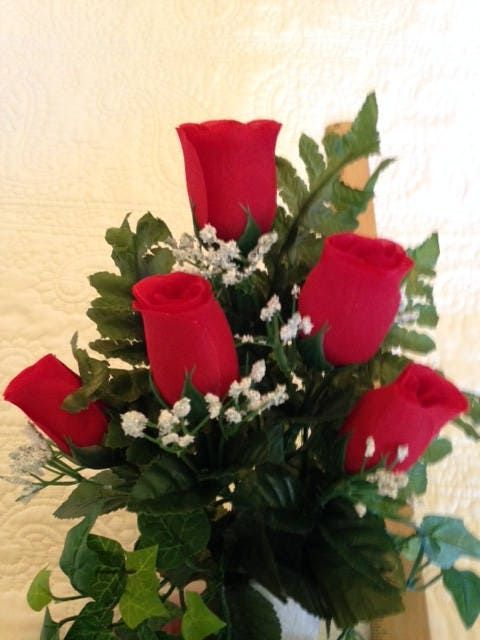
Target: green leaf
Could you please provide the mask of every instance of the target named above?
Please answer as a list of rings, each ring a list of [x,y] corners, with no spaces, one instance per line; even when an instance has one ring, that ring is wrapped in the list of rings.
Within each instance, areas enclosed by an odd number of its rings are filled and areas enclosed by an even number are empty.
[[[143,259],[145,276],[170,273],[175,261],[172,251],[166,248],[158,248],[155,249]]]
[[[130,228],[127,215],[122,224],[119,228],[111,228],[107,229],[105,239],[112,247],[112,258],[119,269],[122,276],[133,284],[137,279],[137,254],[136,250],[135,237]]]
[[[404,349],[418,353],[425,354],[429,353],[434,350],[436,347],[434,342],[430,336],[423,334],[394,325],[385,339],[384,347],[400,347]]]
[[[58,623],[54,622],[50,615],[49,609],[47,607],[45,614],[41,631],[40,640],[60,640],[59,631],[60,627]]]
[[[477,430],[480,425],[480,397],[470,393],[463,394],[466,396],[469,402],[469,410],[461,418],[457,418],[454,422],[464,433],[468,437],[476,441],[480,440],[480,435]]]
[[[112,607],[117,604],[125,589],[127,578],[125,570],[125,557],[124,552],[120,544],[114,540],[100,536],[89,534],[87,541],[87,546],[97,554],[99,561],[94,579],[91,584],[90,589],[90,595],[101,605],[105,607]]]
[[[423,453],[422,459],[425,464],[433,464],[440,461],[447,456],[452,452],[452,445],[449,439],[443,438],[436,438],[430,445],[424,454]]]
[[[94,359],[89,356],[85,350],[78,348],[77,343],[77,334],[75,333],[71,341],[72,352],[78,364],[82,385],[77,391],[68,395],[64,400],[62,404],[63,409],[72,413],[76,413],[88,407],[91,402],[97,398],[97,393],[102,386],[107,382],[109,373],[107,362]]]
[[[141,514],[138,519],[138,526],[141,533],[139,544],[140,548],[157,544],[158,549],[157,556],[157,567],[161,570],[174,568],[180,566],[206,548],[210,537],[210,525],[209,520],[203,510],[179,514],[168,514],[161,516],[148,516]]]
[[[416,495],[422,495],[426,492],[428,480],[427,478],[426,465],[421,462],[417,462],[408,472],[409,481],[405,491],[409,494],[413,493]]]
[[[408,253],[415,263],[414,270],[424,274],[431,274],[433,275],[440,252],[439,245],[438,233],[434,233],[426,239],[422,244],[415,248],[409,250]]]
[[[287,206],[292,215],[296,217],[308,197],[308,190],[302,179],[298,176],[296,171],[292,164],[287,160],[283,158],[277,157],[276,160],[278,185],[280,196]]]
[[[297,348],[306,363],[316,371],[329,371],[333,369],[333,367],[326,359],[323,346],[325,335],[328,331],[328,327],[324,326],[313,336],[298,339],[296,343]]]
[[[50,603],[53,597],[50,591],[49,581],[51,572],[44,567],[34,578],[29,588],[27,595],[27,600],[30,607],[35,611],[39,611],[41,610]]]
[[[102,271],[93,274],[89,276],[89,281],[92,287],[96,289],[99,294],[102,298],[115,304],[116,303],[124,304],[130,306],[133,298],[131,291],[131,282],[123,277],[109,272]]]
[[[117,449],[112,449],[99,445],[94,445],[83,447],[76,447],[73,443],[69,442],[70,447],[73,459],[80,465],[93,469],[104,469],[115,466],[122,463],[124,459],[122,452]]]
[[[160,242],[164,242],[172,237],[172,235],[168,227],[162,219],[155,218],[149,211],[138,220],[136,228],[136,234],[135,239],[138,259],[142,259],[149,250]]]
[[[425,553],[431,562],[442,568],[447,569],[451,568],[457,559],[464,556],[480,559],[480,541],[475,537],[466,529],[462,520],[455,518],[439,516],[428,516],[424,518],[420,527],[420,532],[424,537]]]
[[[273,606],[260,592],[250,586],[234,588],[226,590],[226,595],[232,627],[233,636],[233,640],[281,640],[281,628],[280,623]]]
[[[98,511],[94,508],[82,521],[68,532],[66,537],[63,551],[60,560],[60,567],[64,573],[68,576],[73,587],[81,594],[89,595],[90,591],[91,585],[95,577],[98,561],[98,557],[96,553],[88,547],[87,541],[90,531],[98,516]]]
[[[202,507],[215,496],[217,489],[215,484],[205,482],[198,485],[189,467],[179,459],[166,453],[153,461],[142,473],[132,490],[128,505],[128,509],[135,512],[157,515],[162,515],[166,513],[173,513],[194,511]]]
[[[467,629],[472,627],[480,614],[480,577],[470,571],[461,571],[451,568],[442,572],[444,586],[451,593],[461,618]]]
[[[324,171],[325,169],[325,164],[324,159],[319,150],[319,146],[313,139],[302,133],[299,143],[299,150],[300,156],[305,165],[309,181],[310,188]]]
[[[261,235],[261,230],[249,210],[245,210],[246,217],[247,219],[245,228],[241,236],[237,242],[243,254],[246,255],[256,246],[258,240]]]
[[[144,343],[127,339],[122,340],[98,339],[89,343],[90,348],[105,356],[107,358],[118,358],[132,365],[139,365],[147,362],[147,357]]]
[[[375,94],[371,93],[367,97],[352,125],[350,130],[342,136],[332,132],[327,133],[323,140],[323,143],[329,162],[344,162],[346,158],[350,162],[361,157],[367,156],[373,153],[378,153],[380,144],[377,129],[378,109]]]
[[[158,596],[159,583],[156,573],[156,562],[157,548],[154,546],[132,552],[126,552],[126,567],[128,572],[127,584],[119,603],[120,612],[125,623],[129,628],[134,629],[145,620],[151,617],[168,615],[168,610]]]
[[[64,640],[115,640],[115,637],[109,629],[113,619],[113,612],[94,602],[89,602],[82,609],[66,635]]]
[[[90,307],[87,311],[87,316],[97,325],[97,329],[102,337],[112,339],[117,341],[132,340],[142,341],[144,336],[140,317],[131,311],[124,311],[120,314],[119,310],[111,307],[107,308]]]
[[[185,591],[186,608],[186,612],[183,617],[181,629],[184,640],[202,640],[208,636],[215,634],[221,629],[225,627],[225,623],[212,612],[205,604],[198,593]]]

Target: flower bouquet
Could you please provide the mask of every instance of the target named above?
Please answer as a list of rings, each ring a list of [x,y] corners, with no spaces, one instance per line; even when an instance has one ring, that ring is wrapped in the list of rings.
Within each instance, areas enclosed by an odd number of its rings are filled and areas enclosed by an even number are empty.
[[[480,543],[457,518],[431,515],[412,522],[411,502],[427,488],[427,467],[451,453],[451,442],[438,434],[450,419],[472,439],[479,439],[480,403],[426,365],[424,356],[435,348],[431,333],[437,322],[432,284],[439,247],[436,234],[409,251],[389,240],[362,237],[353,233],[389,160],[381,161],[362,190],[348,187],[340,174],[349,163],[379,152],[376,99],[371,94],[345,135],[326,130],[322,152],[315,141],[302,134],[299,149],[308,181],[301,178],[288,161],[274,156],[279,124],[265,119],[244,124],[227,120],[179,126],[195,232],[175,240],[164,222],[147,212],[132,229],[128,219],[105,233],[117,271],[93,273],[89,281],[98,294],[88,311],[100,334],[87,351],[71,340],[79,376],[50,354],[16,376],[5,389],[5,398],[22,409],[31,421],[30,442],[11,454],[14,468],[9,480],[23,485],[22,501],[49,486],[73,485],[72,493],[54,512],[59,519],[79,519],[67,534],[59,568],[69,577],[73,592],[60,596],[50,589],[50,571],[43,568],[33,580],[27,599],[34,610],[45,609],[42,640],[155,640],[181,636],[185,640],[281,640],[280,603],[293,602],[338,631],[338,639],[360,639],[356,624],[403,611],[402,594],[427,583],[442,579],[468,628],[480,613],[480,577],[454,565],[461,556],[480,558]],[[93,532],[98,518],[121,508],[137,514],[138,538],[132,550]],[[385,520],[405,522],[412,533],[403,537],[390,533]],[[78,614],[61,618],[62,601],[79,600]],[[411,562],[405,574],[402,556]],[[283,205],[277,206],[277,186]]]

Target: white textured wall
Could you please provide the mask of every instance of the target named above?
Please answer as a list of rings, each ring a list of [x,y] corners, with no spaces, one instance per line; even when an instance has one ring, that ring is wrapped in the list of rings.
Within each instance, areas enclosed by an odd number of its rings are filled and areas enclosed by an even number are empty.
[[[380,233],[408,244],[422,240],[433,228],[440,231],[443,251],[436,296],[443,318],[439,330],[441,364],[464,388],[479,388],[478,317],[480,310],[479,210],[480,203],[478,114],[480,110],[480,59],[478,0],[0,0],[0,161],[1,302],[0,329],[1,388],[16,372],[50,350],[71,364],[68,341],[76,328],[85,342],[91,330],[84,313],[91,295],[85,276],[109,265],[108,250],[102,239],[105,227],[118,224],[126,210],[141,214],[148,209],[165,217],[176,233],[190,225],[181,157],[174,128],[180,122],[229,117],[245,120],[263,116],[284,122],[278,150],[291,156],[301,131],[318,137],[328,121],[349,119],[372,87],[378,91],[384,152],[400,159],[380,183],[376,206]],[[41,617],[28,611],[23,598],[32,575],[47,562],[55,567],[66,528],[50,515],[60,496],[51,490],[24,507],[16,505],[10,487],[2,483],[0,595],[3,640],[35,640]],[[455,435],[456,455],[435,473],[427,508],[460,515],[480,532],[480,479],[477,450]],[[434,640],[479,639],[479,628],[465,634],[447,598],[437,589],[429,599]],[[7,452],[17,445],[22,418],[17,409],[3,405],[0,426],[0,470],[5,472]],[[102,525],[104,533],[120,534],[127,543],[132,537],[131,521],[118,513]]]

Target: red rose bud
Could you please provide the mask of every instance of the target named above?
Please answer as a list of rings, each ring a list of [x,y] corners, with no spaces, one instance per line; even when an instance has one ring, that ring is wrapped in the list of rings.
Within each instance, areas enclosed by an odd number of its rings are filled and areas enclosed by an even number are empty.
[[[239,377],[238,360],[230,327],[222,309],[214,297],[209,282],[200,276],[177,272],[165,275],[156,275],[148,277],[135,284],[132,290],[135,298],[133,308],[142,314],[148,355],[153,379],[161,394],[168,403],[173,404],[181,395],[186,375],[193,372],[192,383],[202,393],[210,392],[222,397],[227,392],[232,381]]]
[[[165,625],[162,629],[165,633],[168,633],[172,635],[180,635],[181,633],[181,625],[182,621],[181,618],[177,618],[170,622]]]
[[[245,124],[231,120],[220,120],[196,124],[182,124],[177,130],[183,150],[188,194],[193,207],[194,217],[199,228],[203,228],[207,223],[216,228],[218,237],[224,240],[239,239],[245,230],[246,220],[245,209],[249,212],[264,234],[271,229],[276,213],[276,185],[275,144],[281,124],[268,120],[256,120]]]
[[[64,411],[61,406],[65,398],[81,387],[81,378],[50,353],[21,372],[9,383],[4,393],[4,398],[21,409],[36,426],[40,429],[66,453],[70,453],[68,440],[80,447],[100,444],[107,427],[108,421],[97,402],[90,404],[88,408],[74,414]]]
[[[426,366],[411,363],[394,382],[387,386],[367,392],[358,402],[340,432],[348,437],[345,462],[345,468],[348,473],[358,473],[362,467],[369,468],[376,465],[385,457],[387,466],[393,465],[394,471],[405,471],[414,465],[443,426],[450,420],[468,409],[468,403],[465,397],[454,385]],[[374,445],[365,457],[368,437],[373,438]]]
[[[326,359],[335,366],[365,362],[375,354],[385,337],[394,319],[400,305],[400,285],[403,278],[413,265],[412,261],[400,246],[389,240],[367,238],[348,233],[331,235],[325,241],[323,252],[317,264],[309,274],[301,290],[299,298],[299,310],[302,316],[310,316],[313,326],[312,336],[325,326],[324,349]]]

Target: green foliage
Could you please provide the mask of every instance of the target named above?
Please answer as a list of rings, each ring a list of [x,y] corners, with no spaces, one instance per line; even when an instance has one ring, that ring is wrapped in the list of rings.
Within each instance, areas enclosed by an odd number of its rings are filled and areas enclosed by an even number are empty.
[[[281,640],[281,627],[273,605],[257,590],[248,585],[226,590],[226,599],[233,632],[233,640]]]
[[[46,608],[42,627],[40,636],[40,640],[60,640],[59,629],[60,629],[59,624],[52,619],[48,608]]]
[[[27,595],[27,600],[30,607],[35,611],[40,611],[50,603],[53,597],[50,591],[49,583],[51,572],[44,567],[34,578],[29,588]]]
[[[425,464],[433,464],[438,462],[442,460],[452,452],[452,446],[451,441],[445,438],[436,438],[430,445],[424,454],[423,453],[422,459]]]
[[[82,609],[65,637],[65,640],[114,640],[115,637],[110,629],[113,618],[113,611],[106,609],[94,602],[89,602]]]
[[[157,547],[150,547],[132,552],[126,552],[126,568],[128,572],[127,584],[119,603],[120,612],[125,623],[129,628],[134,629],[145,620],[151,617],[168,615],[168,611],[158,596],[159,583],[156,574],[156,563]]]
[[[225,626],[225,623],[208,608],[199,594],[187,591],[185,594],[186,606],[186,611],[182,619],[182,635],[185,640],[202,640],[208,636],[216,633]]]
[[[469,401],[469,411],[460,418],[454,419],[454,424],[462,430],[465,435],[473,440],[478,441],[480,440],[480,435],[478,432],[480,425],[480,397],[470,393],[465,394]]]
[[[205,549],[210,537],[210,523],[204,511],[200,510],[177,514],[166,514],[162,516],[151,516],[140,514],[138,518],[138,527],[141,534],[139,544],[140,548],[157,545],[157,566],[160,570],[171,569],[182,565],[192,559],[200,552]]]
[[[385,339],[383,346],[389,348],[400,347],[405,350],[423,354],[427,354],[435,350],[435,344],[433,340],[430,336],[418,332],[394,325]]]
[[[460,557],[465,556],[480,559],[480,541],[471,534],[465,527],[463,523],[460,519],[441,516],[427,516],[423,519],[420,529],[426,555],[431,562],[444,569],[449,569]]]
[[[472,627],[480,614],[480,577],[470,571],[460,571],[453,568],[442,571],[443,582],[447,590],[451,593],[462,620],[468,629]]]

